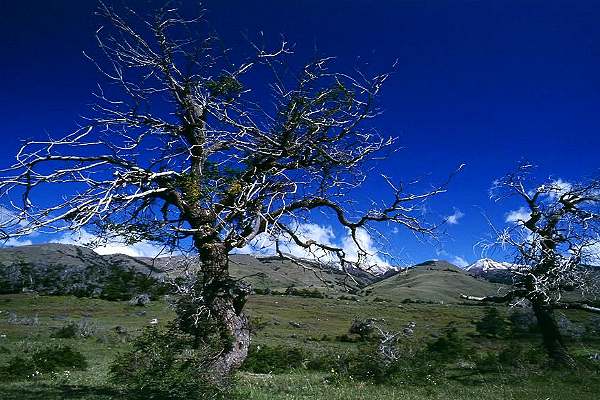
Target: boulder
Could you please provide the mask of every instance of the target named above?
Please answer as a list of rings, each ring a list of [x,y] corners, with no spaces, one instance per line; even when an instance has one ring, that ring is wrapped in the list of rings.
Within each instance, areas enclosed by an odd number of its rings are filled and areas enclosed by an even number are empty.
[[[149,295],[145,293],[144,293],[133,296],[132,298],[129,302],[130,305],[137,306],[145,306],[150,303],[151,300]]]

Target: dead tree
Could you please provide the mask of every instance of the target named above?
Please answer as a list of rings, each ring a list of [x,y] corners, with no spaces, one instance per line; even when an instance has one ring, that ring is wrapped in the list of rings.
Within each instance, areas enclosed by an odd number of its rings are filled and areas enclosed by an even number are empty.
[[[583,182],[569,183],[550,179],[543,183],[536,183],[532,171],[532,165],[522,163],[516,171],[495,182],[491,197],[497,201],[516,196],[524,204],[510,219],[510,225],[501,231],[495,230],[495,240],[485,245],[500,246],[503,250],[515,251],[514,264],[511,270],[514,283],[512,289],[502,296],[478,297],[462,296],[467,299],[500,303],[506,303],[524,300],[529,302],[535,314],[547,354],[557,365],[574,366],[574,361],[567,351],[554,316],[554,309],[580,309],[600,314],[600,309],[586,304],[586,300],[593,300],[597,294],[597,273],[591,265],[597,265],[600,260],[600,180],[594,179]],[[584,301],[565,301],[565,293],[577,291]]]
[[[417,233],[430,234],[434,227],[422,222],[422,202],[446,189],[444,184],[416,194],[382,176],[389,198],[362,208],[352,203],[350,195],[375,171],[377,161],[395,149],[395,139],[380,134],[367,123],[379,114],[376,99],[388,75],[368,76],[357,71],[349,73],[336,71],[334,58],[318,58],[297,68],[291,67],[292,51],[285,40],[272,52],[259,45],[249,45],[252,55],[238,61],[207,28],[202,18],[185,19],[174,9],[163,9],[145,18],[128,9],[123,15],[102,4],[99,12],[109,22],[96,33],[100,57],[89,56],[108,83],[95,92],[98,100],[82,127],[64,137],[27,141],[16,154],[16,163],[2,171],[0,186],[2,199],[13,217],[2,220],[4,238],[16,237],[38,232],[55,232],[90,229],[100,238],[119,237],[132,243],[142,240],[165,244],[165,250],[190,250],[198,254],[201,272],[188,287],[179,322],[192,330],[207,316],[219,322],[217,329],[233,339],[216,362],[223,374],[240,365],[246,356],[250,339],[247,319],[242,310],[249,291],[229,276],[228,255],[233,249],[245,246],[260,235],[268,235],[276,240],[285,237],[318,257],[333,258],[339,268],[369,267],[358,236],[378,223],[395,223]],[[298,221],[309,220],[317,212],[325,213],[350,233],[358,247],[358,257],[350,258],[341,247],[315,241],[298,233]]]

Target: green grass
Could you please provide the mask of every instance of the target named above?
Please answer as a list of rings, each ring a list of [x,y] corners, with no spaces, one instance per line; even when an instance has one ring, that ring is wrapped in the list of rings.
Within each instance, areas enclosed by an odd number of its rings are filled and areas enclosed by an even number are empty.
[[[239,391],[244,398],[256,400],[297,400],[320,399],[335,400],[358,399],[374,399],[423,400],[427,399],[462,400],[472,400],[545,399],[597,399],[597,387],[579,383],[569,383],[560,377],[554,377],[550,380],[546,379],[541,382],[535,378],[517,384],[500,376],[488,377],[486,381],[477,384],[453,382],[432,382],[431,386],[396,386],[376,385],[359,382],[327,383],[327,377],[320,374],[287,374],[285,375],[242,375]]]
[[[118,353],[130,348],[130,343],[115,332],[116,325],[125,328],[133,337],[155,317],[162,325],[175,315],[165,301],[157,301],[144,308],[131,306],[124,302],[18,294],[0,296],[0,335],[7,335],[0,338],[0,364],[29,346],[53,343],[68,344],[85,354],[90,366],[87,370],[61,373],[54,377],[44,376],[32,380],[0,383],[0,400],[129,399],[133,396],[107,383],[108,366]],[[429,377],[428,384],[376,385],[356,381],[336,379],[336,374],[301,370],[278,375],[238,373],[236,391],[242,399],[328,399],[462,399],[595,399],[600,382],[596,375],[566,374],[550,371],[536,371],[519,376],[514,374],[485,374],[457,369],[441,377]],[[286,296],[252,296],[246,309],[252,319],[262,321],[262,326],[253,339],[255,344],[283,345],[299,347],[316,352],[353,350],[357,345],[333,340],[334,336],[346,334],[353,318],[383,318],[390,329],[400,329],[410,321],[416,321],[415,342],[428,341],[452,321],[476,349],[488,350],[508,343],[475,337],[473,323],[483,315],[483,307],[461,305],[379,303],[363,300],[358,302],[332,299],[317,299]],[[52,332],[69,322],[87,318],[98,328],[91,338],[51,339]],[[569,343],[574,354],[600,353],[600,340]],[[15,312],[18,318],[38,316],[39,324],[35,326],[7,323],[9,312]],[[588,317],[582,312],[568,312],[569,320],[583,322]],[[301,328],[294,327],[290,322],[300,323]],[[322,340],[324,335],[330,340]]]

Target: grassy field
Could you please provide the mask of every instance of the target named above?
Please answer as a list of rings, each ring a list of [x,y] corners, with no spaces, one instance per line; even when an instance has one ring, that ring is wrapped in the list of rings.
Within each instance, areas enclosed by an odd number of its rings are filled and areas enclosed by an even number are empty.
[[[131,396],[107,382],[108,367],[117,354],[128,349],[134,336],[155,317],[162,326],[174,316],[166,301],[152,302],[148,307],[134,307],[125,302],[18,294],[0,296],[0,365],[11,357],[48,343],[67,344],[83,352],[90,366],[84,371],[74,371],[45,374],[18,382],[0,382],[0,399],[26,400],[31,399],[127,399]],[[237,375],[236,392],[244,399],[501,399],[597,399],[600,382],[594,373],[525,372],[504,374],[500,371],[485,373],[460,369],[429,378],[428,384],[378,385],[356,381],[335,379],[335,374],[298,369],[284,374],[257,374],[242,372]],[[355,350],[357,344],[334,340],[336,336],[347,334],[352,318],[383,318],[388,329],[399,329],[412,320],[416,323],[414,342],[424,342],[439,334],[451,321],[473,347],[474,351],[505,345],[502,340],[491,340],[476,336],[473,323],[483,314],[483,307],[452,304],[401,304],[330,299],[319,299],[284,296],[252,296],[246,309],[255,323],[261,327],[254,336],[255,345],[281,345],[300,348],[317,353],[329,351],[343,352]],[[70,322],[83,320],[93,334],[87,338],[57,339],[51,335]],[[600,340],[589,339],[570,343],[573,353],[583,355],[600,351]],[[586,322],[586,314],[571,311],[567,316],[573,322]]]

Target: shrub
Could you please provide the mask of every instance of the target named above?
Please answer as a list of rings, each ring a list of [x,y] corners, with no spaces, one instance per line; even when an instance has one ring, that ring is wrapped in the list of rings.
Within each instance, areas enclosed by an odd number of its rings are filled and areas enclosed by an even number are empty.
[[[256,333],[264,328],[269,325],[269,322],[264,320],[262,317],[258,316],[257,317],[251,318],[249,322],[249,327],[252,334]]]
[[[349,329],[349,333],[359,335],[360,339],[364,341],[368,340],[370,336],[374,333],[375,329],[375,320],[370,318],[365,320],[355,318],[352,322]]]
[[[55,332],[51,334],[51,338],[56,338],[69,339],[77,337],[77,328],[75,324],[76,323],[71,322],[71,323],[65,325],[60,328]]]
[[[505,320],[501,315],[497,308],[489,307],[485,309],[483,317],[475,324],[477,332],[481,335],[486,336],[493,337],[497,337],[502,336],[506,333],[507,329],[507,324]]]
[[[498,361],[500,365],[516,368],[520,368],[532,365],[539,364],[543,359],[543,354],[539,349],[532,347],[528,349],[521,344],[517,343],[511,343],[510,345],[502,349],[498,354]]]
[[[415,385],[431,385],[436,377],[443,375],[444,365],[440,362],[431,358],[428,352],[414,352],[405,344],[399,353],[403,356],[392,361],[382,356],[376,344],[367,344],[362,346],[356,351],[349,352],[322,360],[321,366],[328,366],[321,369],[333,372],[328,378],[328,382],[336,382],[342,380],[360,381],[378,384],[400,385],[404,384]]]
[[[525,348],[521,343],[511,343],[510,345],[503,348],[496,352],[488,352],[481,355],[475,359],[477,368],[481,371],[491,371],[511,369],[522,369],[542,365],[545,359],[545,353],[540,349],[536,347]]]
[[[466,348],[464,338],[458,335],[458,331],[454,325],[450,324],[444,331],[443,335],[432,342],[427,344],[427,351],[432,354],[435,358],[445,361],[453,360],[465,354],[467,349]]]
[[[21,380],[31,376],[35,374],[36,368],[31,359],[26,357],[19,356],[15,356],[10,358],[7,363],[0,368],[0,381],[17,380]]]
[[[81,337],[82,338],[86,338],[91,337],[95,335],[97,331],[97,326],[92,322],[90,318],[83,318],[76,322],[72,321],[63,326],[56,331],[50,336],[53,338],[57,338],[68,339]]]
[[[371,381],[377,383],[384,383],[390,376],[390,368],[391,364],[388,363],[381,357],[376,348],[370,346],[361,348],[358,352],[354,352],[345,357],[340,362],[337,372],[345,374],[354,379],[365,381]]]
[[[42,349],[32,354],[32,361],[40,372],[48,372],[57,371],[61,369],[66,368],[82,370],[87,368],[87,362],[82,354],[78,351],[73,349],[69,346],[58,346],[60,347]]]
[[[373,302],[377,302],[381,303],[386,302],[390,302],[390,300],[385,298],[377,297],[376,296],[373,300]]]
[[[0,367],[0,376],[2,380],[15,379],[24,379],[29,377],[33,377],[41,373],[56,372],[64,370],[82,370],[87,368],[87,362],[84,356],[78,351],[73,349],[69,346],[59,346],[55,347],[47,347],[36,350],[30,353],[26,353],[12,357],[4,366]]]
[[[182,332],[174,325],[170,325],[167,330],[162,331],[155,327],[148,328],[134,341],[132,350],[119,356],[110,367],[110,378],[112,382],[125,386],[144,399],[167,399],[176,400],[183,399],[187,400],[196,399],[224,399],[227,394],[228,382],[227,377],[219,377],[213,367],[213,361],[217,350],[207,345],[198,347],[193,336]]]
[[[343,335],[339,335],[335,336],[335,340],[339,342],[346,343],[354,343],[360,341],[360,338],[349,336],[351,335],[345,334],[341,334]]]
[[[251,346],[247,357],[242,367],[243,370],[256,373],[280,373],[292,370],[306,367],[309,357],[305,351],[297,347],[277,346],[262,345],[260,346]]]
[[[289,296],[295,296],[307,298],[317,298],[321,299],[326,297],[323,293],[316,289],[300,288],[289,287],[286,291],[285,294]]]

